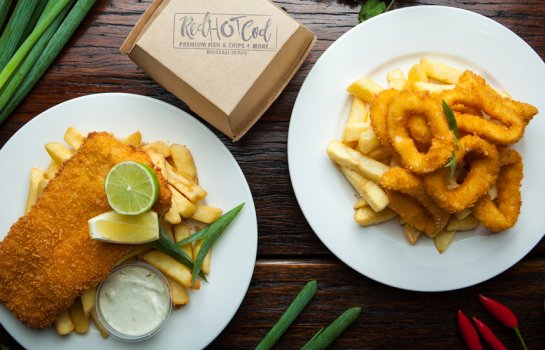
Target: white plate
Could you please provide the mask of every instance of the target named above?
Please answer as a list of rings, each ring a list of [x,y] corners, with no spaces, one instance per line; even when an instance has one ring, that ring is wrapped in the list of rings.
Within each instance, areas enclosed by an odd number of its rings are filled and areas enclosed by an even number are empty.
[[[62,338],[56,335],[53,329],[35,330],[25,327],[4,307],[0,306],[0,321],[9,333],[25,348],[33,349],[200,349],[209,344],[225,327],[234,315],[243,299],[249,285],[255,263],[257,244],[257,221],[251,193],[242,171],[229,151],[213,133],[187,113],[168,104],[151,98],[128,94],[111,93],[92,95],[71,100],[58,105],[44,112],[30,121],[11,138],[0,151],[0,165],[2,169],[2,180],[0,184],[0,205],[2,212],[0,219],[0,237],[4,236],[12,225],[23,213],[28,187],[30,167],[48,167],[48,157],[43,144],[53,141],[62,141],[66,128],[72,125],[83,132],[96,131],[110,131],[121,138],[139,129],[145,141],[161,140],[184,144],[192,151],[199,173],[200,184],[208,191],[207,203],[228,210],[242,202],[246,203],[244,208],[222,237],[216,242],[212,253],[211,272],[208,278],[209,283],[202,283],[200,291],[190,292],[190,303],[179,310],[174,310],[161,332],[143,343],[125,343],[111,339],[103,339],[93,326],[88,334],[82,336],[74,334]]]
[[[392,11],[369,20],[353,28],[337,40],[320,58],[307,77],[297,98],[292,115],[288,139],[288,155],[290,175],[297,199],[307,220],[320,239],[337,257],[365,276],[394,287],[419,291],[441,291],[462,288],[484,281],[506,270],[527,254],[541,239],[545,230],[545,216],[542,211],[544,196],[542,151],[545,147],[544,93],[545,67],[542,60],[523,40],[503,26],[483,16],[460,9],[435,6],[419,6]],[[329,140],[340,139],[351,101],[345,87],[355,80],[367,75],[387,87],[386,72],[398,67],[406,73],[422,57],[433,58],[463,69],[468,68],[480,73],[492,84],[505,89],[515,98],[533,104],[542,111],[528,126],[524,139],[515,146],[524,156],[525,175],[522,187],[523,204],[518,223],[513,229],[493,236],[480,229],[473,232],[457,234],[453,243],[444,254],[439,255],[429,239],[420,239],[416,246],[409,246],[397,221],[368,228],[359,227],[353,220],[354,191],[325,153]]]

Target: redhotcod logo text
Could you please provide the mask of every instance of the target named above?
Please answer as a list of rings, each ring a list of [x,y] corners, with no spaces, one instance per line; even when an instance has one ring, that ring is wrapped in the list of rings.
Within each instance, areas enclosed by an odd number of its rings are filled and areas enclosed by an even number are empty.
[[[210,54],[244,54],[248,51],[275,51],[277,43],[277,27],[272,17],[267,15],[243,14],[220,14],[208,13],[175,13],[174,20],[173,47],[177,49],[205,49]]]

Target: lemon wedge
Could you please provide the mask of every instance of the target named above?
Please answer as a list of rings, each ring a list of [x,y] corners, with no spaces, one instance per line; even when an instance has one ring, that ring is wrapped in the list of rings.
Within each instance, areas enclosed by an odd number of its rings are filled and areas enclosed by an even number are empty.
[[[123,215],[114,211],[110,211],[88,220],[90,235],[92,239],[113,243],[132,244],[139,244],[153,241],[159,239],[159,223],[157,214],[153,211],[149,211],[139,215]]]

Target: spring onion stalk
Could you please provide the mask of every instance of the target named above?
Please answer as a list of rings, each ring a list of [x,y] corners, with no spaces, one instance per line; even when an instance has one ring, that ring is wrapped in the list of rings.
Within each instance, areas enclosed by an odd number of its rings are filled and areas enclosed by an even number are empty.
[[[320,331],[307,342],[300,350],[316,350],[325,349],[357,319],[361,313],[361,307],[354,307],[347,310],[328,326],[324,329]]]
[[[245,203],[242,203],[237,206],[221,216],[221,217],[211,224],[204,229],[207,231],[194,263],[192,274],[192,284],[194,284],[198,274],[200,276],[201,269],[206,255],[215,241],[220,237],[227,227],[238,214],[241,210]]]
[[[6,19],[9,12],[9,10],[11,6],[12,0],[5,0],[0,2],[0,33],[1,33],[5,19]]]
[[[69,4],[70,0],[58,0],[54,7],[45,15],[44,19],[39,25],[35,27],[31,34],[25,40],[6,65],[0,74],[0,89],[4,88],[3,87],[37,41],[54,20],[63,10]]]
[[[27,24],[19,42],[18,46],[20,46],[29,35],[30,35],[38,21],[39,18],[41,17],[48,2],[48,0],[35,0],[37,4]]]
[[[272,348],[293,322],[311,300],[316,292],[317,286],[316,281],[309,281],[293,301],[274,326],[258,345],[255,350],[267,350]]]
[[[34,0],[19,0],[16,5],[3,33],[0,39],[0,70],[1,72],[18,48],[25,28],[29,21],[38,2]]]
[[[61,24],[70,7],[66,7],[47,29],[36,43],[17,70],[5,87],[0,96],[0,111],[7,104],[9,100],[17,90],[17,89],[23,81],[25,77],[32,68],[40,56],[42,52]],[[57,0],[50,0],[51,3]]]
[[[7,105],[0,111],[0,123],[7,118],[26,96],[42,76],[61,51],[94,4],[97,0],[78,0],[46,47],[19,88],[9,101]]]

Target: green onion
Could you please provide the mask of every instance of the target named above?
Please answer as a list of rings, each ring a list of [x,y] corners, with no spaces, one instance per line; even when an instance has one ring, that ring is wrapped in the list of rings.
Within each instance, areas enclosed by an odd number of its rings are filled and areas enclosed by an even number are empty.
[[[0,33],[2,32],[2,28],[6,18],[9,12],[9,8],[10,10],[12,0],[6,0],[0,2]]]
[[[44,50],[34,65],[17,91],[9,101],[9,102],[0,112],[0,123],[8,117],[18,105],[26,96],[42,76],[57,56],[68,41],[96,1],[97,0],[78,0]]]
[[[37,1],[33,0],[19,0],[16,5],[3,33],[0,39],[0,71],[2,71],[16,50],[18,49],[21,38],[37,4]],[[1,90],[1,83],[0,88]]]
[[[267,350],[272,348],[306,306],[311,300],[316,292],[317,286],[316,281],[309,281],[293,301],[274,326],[257,346],[255,350]]]
[[[174,258],[181,263],[187,267],[191,270],[195,267],[192,259],[183,251],[179,248],[165,231],[161,225],[159,225],[159,239],[155,241],[148,243],[147,245],[164,253]],[[201,276],[206,282],[206,278],[202,274]]]
[[[361,307],[354,307],[347,310],[328,326],[324,329],[320,331],[308,342],[300,350],[314,350],[325,349],[356,320],[359,316],[361,312]]]
[[[204,259],[207,253],[210,249],[213,244],[221,235],[234,218],[238,215],[245,203],[242,203],[237,206],[221,216],[221,217],[211,224],[205,228],[207,232],[204,237],[203,242],[195,260],[193,269],[192,274],[192,283],[194,283],[197,277],[200,273]]]
[[[48,43],[62,22],[70,7],[66,7],[47,29],[36,43],[5,87],[0,96],[0,111],[9,101],[9,100],[17,90],[17,89],[23,81],[25,77],[32,68]],[[52,3],[57,0],[50,0],[50,3]],[[47,11],[47,7],[45,11]]]
[[[454,114],[452,110],[444,100],[442,100],[442,107],[448,123],[450,130],[454,133],[455,148],[448,162],[444,167],[450,167],[450,177],[451,179],[454,175],[456,167],[456,157],[455,153],[458,147],[459,142],[458,135],[458,129],[456,120]]]
[[[26,38],[30,35],[38,21],[39,18],[42,17],[45,8],[47,3],[48,3],[48,0],[36,0],[37,4],[27,24],[19,42],[18,47],[23,43]],[[50,0],[49,0],[50,3],[52,1]]]
[[[44,19],[40,24],[36,26],[32,32],[19,48],[6,65],[0,74],[0,89],[2,89],[5,84],[28,53],[42,34],[53,21],[68,4],[71,0],[58,0],[54,7],[45,15]]]

